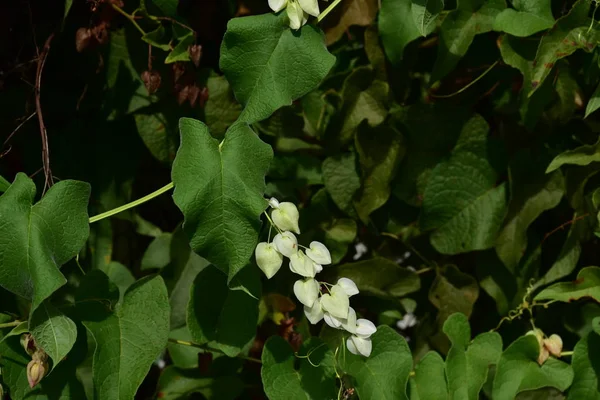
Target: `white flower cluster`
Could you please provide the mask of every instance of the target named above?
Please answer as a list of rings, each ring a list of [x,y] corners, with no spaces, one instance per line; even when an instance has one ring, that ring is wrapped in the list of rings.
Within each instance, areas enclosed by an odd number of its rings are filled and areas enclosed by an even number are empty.
[[[274,237],[272,242],[262,242],[257,245],[255,255],[257,264],[269,279],[277,273],[283,264],[283,256],[288,257],[290,270],[304,278],[295,282],[293,289],[297,298],[304,306],[304,312],[308,320],[314,325],[324,319],[329,326],[338,329],[343,329],[352,334],[347,340],[347,347],[350,352],[368,357],[372,349],[371,335],[376,332],[376,327],[371,321],[364,319],[357,319],[356,312],[349,304],[349,297],[359,293],[357,286],[351,279],[341,277],[335,285],[319,282],[315,278],[316,274],[322,271],[324,265],[332,264],[331,256],[329,251],[325,245],[317,241],[311,242],[309,248],[304,247],[305,251],[300,250],[295,233],[300,234],[298,223],[299,215],[297,208],[293,203],[278,201],[274,198],[270,198],[269,203],[272,209],[270,221],[279,233]],[[325,294],[321,289],[322,284],[325,289]]]
[[[269,6],[274,12],[279,12],[285,8],[288,16],[291,28],[297,30],[307,22],[308,16],[309,14],[316,17],[318,16],[320,12],[317,0],[268,0]]]

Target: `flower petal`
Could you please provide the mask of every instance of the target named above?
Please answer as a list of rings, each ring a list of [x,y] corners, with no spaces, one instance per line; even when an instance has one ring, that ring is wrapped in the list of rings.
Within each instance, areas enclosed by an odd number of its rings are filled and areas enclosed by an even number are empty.
[[[317,299],[314,303],[312,307],[309,307],[305,306],[304,308],[304,312],[306,317],[312,324],[316,324],[321,321],[324,317],[324,313],[319,299]]]
[[[314,264],[302,251],[298,251],[290,256],[290,261],[289,265],[291,271],[302,276],[310,278],[314,278],[315,274]]]
[[[365,339],[369,337],[377,331],[377,329],[374,324],[370,320],[364,319],[358,319],[356,323],[356,335],[360,337]]]
[[[304,23],[304,12],[300,6],[296,1],[290,1],[286,9],[290,24],[290,28],[296,30],[300,28]]]
[[[327,313],[324,313],[324,320],[326,324],[333,328],[338,329],[342,327],[343,321],[333,316],[329,313],[325,312]]]
[[[328,312],[332,315],[338,318],[342,319],[346,319],[348,315],[349,309],[349,298],[340,286],[334,285],[330,290],[330,294],[326,294],[321,297],[321,303],[324,310]]]
[[[275,209],[279,208],[279,202],[276,198],[272,197],[269,200],[269,204],[271,208]],[[280,1],[284,3],[285,6],[287,4],[287,0],[269,0],[269,3],[270,5],[272,1]],[[278,11],[277,9],[276,13]]]
[[[271,243],[262,242],[257,245],[255,252],[255,257],[257,265],[261,269],[268,279],[272,278],[278,271],[281,267],[283,260],[283,255],[277,251]]]
[[[331,256],[329,251],[325,245],[317,241],[312,241],[309,246],[310,248],[306,250],[306,255],[318,264],[325,265],[331,264],[332,260],[331,261]]]
[[[347,278],[340,278],[337,283],[337,285],[343,288],[348,297],[350,297],[359,293],[359,291],[356,285],[351,279]]]
[[[296,206],[292,203],[288,202],[281,202],[278,207],[272,211],[271,216],[273,221],[278,228],[283,231],[291,231],[300,234],[300,230],[298,225],[299,217],[299,213]]]
[[[349,307],[348,311],[348,315],[346,319],[342,321],[342,327],[347,331],[354,334],[356,333],[357,325],[357,321],[356,314],[355,310],[351,307]]]
[[[293,233],[287,231],[276,235],[273,240],[273,243],[276,249],[282,254],[287,257],[289,257],[298,251],[297,239]]]
[[[304,280],[299,280],[295,282],[293,287],[294,293],[299,301],[303,304],[308,307],[312,307],[314,303],[318,298],[319,294],[319,285],[317,281],[313,279],[306,279]]]
[[[301,8],[307,13],[313,16],[317,17],[320,13],[319,9],[318,2],[317,0],[298,0]]]
[[[372,343],[371,339],[367,338],[361,338],[357,336],[353,335],[348,338],[346,343],[349,351],[357,355],[361,355],[367,357],[371,354],[372,350]]]

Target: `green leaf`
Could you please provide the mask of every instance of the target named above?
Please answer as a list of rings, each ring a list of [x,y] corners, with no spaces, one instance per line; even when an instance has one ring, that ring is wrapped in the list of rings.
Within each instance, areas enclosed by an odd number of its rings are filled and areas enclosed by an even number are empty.
[[[355,137],[355,144],[362,170],[362,182],[361,189],[357,195],[354,206],[361,220],[366,224],[371,213],[381,207],[388,201],[391,191],[390,185],[396,173],[399,164],[404,154],[403,137],[394,128],[385,126],[370,128],[365,124],[361,124]]]
[[[376,258],[333,266],[326,269],[323,274],[329,281],[334,282],[338,279],[344,277],[351,279],[355,282],[360,291],[383,297],[401,297],[420,289],[420,278],[415,272],[399,265],[393,261],[382,257]]]
[[[430,238],[431,243],[436,250],[444,254],[456,254],[476,250],[483,250],[493,246],[505,215],[506,203],[506,189],[504,183],[497,185],[498,172],[493,164],[493,154],[489,156],[488,126],[484,119],[476,115],[465,125],[449,160],[438,164],[431,172],[425,189],[422,212],[420,216],[420,226],[423,231],[435,229]]]
[[[73,0],[65,0],[64,5],[63,21],[65,19],[66,19],[72,6],[73,2]],[[64,22],[63,23],[64,25]]]
[[[415,367],[415,377],[410,379],[414,381],[414,393],[411,386],[411,400],[423,400],[448,399],[448,390],[445,373],[445,366],[444,361],[440,355],[436,352],[430,351],[423,357]]]
[[[436,277],[429,290],[429,299],[434,306],[439,309],[438,320],[443,323],[451,314],[457,313],[461,313],[469,317],[473,311],[473,306],[479,295],[479,288],[476,280],[470,275],[460,272],[456,266],[452,265],[447,265],[440,268]]]
[[[135,281],[134,277],[130,270],[125,266],[120,263],[112,261],[106,265],[100,266],[98,269],[105,273],[113,284],[116,285],[119,290],[120,296],[120,301],[121,301],[127,290]]]
[[[53,361],[53,368],[67,355],[74,345],[77,338],[77,328],[74,322],[55,307],[48,301],[44,301],[32,314],[30,318],[29,329],[36,342],[50,357]]]
[[[280,336],[272,336],[266,341],[262,356],[262,365],[261,373],[262,381],[265,392],[270,400],[293,400],[324,399],[335,398],[337,394],[334,364],[335,366],[334,354],[326,345],[316,338],[312,338],[304,344],[296,356],[289,343]],[[298,361],[299,367],[294,367]]]
[[[491,0],[487,1],[471,0],[459,0],[457,9],[449,13],[445,18],[440,29],[440,42],[438,46],[438,54],[433,69],[431,77],[431,82],[436,82],[445,76],[454,69],[460,59],[465,55],[475,36],[492,30],[494,21],[497,15],[506,8],[506,4],[504,0]]]
[[[589,30],[589,20],[587,17],[590,6],[589,0],[578,0],[568,14],[558,19],[552,29],[542,39],[538,48],[532,71],[531,81],[532,89],[529,95],[536,91],[548,76],[557,60],[568,56],[579,49],[583,49],[589,52],[593,50],[600,37],[600,31],[594,30]]]
[[[19,336],[23,334],[24,333],[28,333],[29,331],[29,322],[27,321],[23,321],[3,336],[1,342],[12,336]]]
[[[164,27],[161,23],[158,28],[153,31],[149,32],[142,36],[143,41],[165,51],[169,51],[170,47],[169,43],[170,41],[170,37],[168,37]]]
[[[147,148],[154,157],[162,163],[169,164],[173,161],[177,147],[176,126],[176,122],[172,116],[161,112],[149,112],[147,113],[136,113],[134,116],[137,129],[139,134]]]
[[[600,139],[598,139],[596,143],[592,145],[584,145],[572,150],[565,151],[554,158],[546,170],[547,173],[551,172],[565,165],[572,165],[585,166],[595,162],[600,162]]]
[[[521,337],[514,342],[503,352],[496,369],[496,374],[493,384],[492,399],[497,400],[513,400],[518,393],[550,386],[563,391],[569,387],[573,379],[573,369],[568,364],[550,357],[540,368],[537,362],[539,351],[539,344],[534,335],[527,335]]]
[[[535,300],[554,300],[566,302],[574,301],[586,297],[590,297],[599,302],[600,302],[600,267],[591,266],[583,268],[578,274],[577,279],[572,282],[563,282],[557,283],[543,290],[535,296]]]
[[[480,334],[471,341],[471,331],[467,317],[461,313],[457,313],[450,316],[444,324],[443,330],[450,340],[452,345],[446,359],[446,373],[450,398],[477,400],[482,387],[488,378],[488,369],[493,365],[497,364],[502,352],[502,340],[499,334],[495,332],[491,332]]]
[[[239,377],[233,376],[210,377],[202,376],[199,371],[181,369],[173,366],[169,366],[163,370],[158,382],[158,393],[157,397],[162,400],[172,400],[187,399],[192,393],[200,393],[206,400],[233,400],[237,398],[242,394],[244,387],[243,381]]]
[[[132,399],[154,361],[166,346],[169,333],[169,306],[166,287],[160,275],[143,278],[132,285],[127,291],[121,304],[117,307],[113,306],[118,297],[116,289],[105,274],[99,271],[93,271],[86,275],[86,279],[80,288],[77,298],[77,312],[92,338],[95,345],[93,356],[94,399]]]
[[[341,219],[336,219],[330,224],[323,228],[325,231],[324,243],[330,251],[332,259],[332,263],[335,264],[339,263],[344,257],[348,251],[348,247],[353,243],[357,235],[357,225],[355,221],[351,219],[343,218]]]
[[[10,184],[11,183],[4,178],[5,177],[0,176],[0,192],[4,192],[9,188]]]
[[[529,227],[544,211],[552,209],[558,205],[564,194],[564,184],[562,174],[556,172],[549,175],[544,174],[542,162],[532,162],[533,157],[530,152],[521,152],[511,165],[509,171],[511,191],[511,198],[505,225],[496,240],[495,248],[499,257],[507,268],[514,273],[527,247],[527,231]]]
[[[361,400],[380,400],[384,399],[395,400],[407,400],[406,388],[410,372],[412,368],[412,357],[411,352],[404,338],[388,326],[379,326],[376,333],[371,336],[373,346],[371,354],[368,358],[352,354],[348,351],[345,345],[341,350],[342,354],[338,359],[341,368],[356,380],[356,391]]]
[[[0,197],[0,213],[2,220],[0,231],[0,258],[3,264],[0,270],[0,286],[31,301],[33,311],[48,297],[59,288],[65,284],[66,280],[59,268],[78,253],[86,242],[89,232],[87,209],[90,188],[87,183],[69,180],[61,181],[51,187],[38,203],[33,204],[36,191],[33,181],[24,174],[19,172],[10,188]]]
[[[404,49],[408,44],[421,36],[420,30],[417,26],[413,17],[412,9],[413,5],[411,0],[383,0],[379,14],[378,25],[384,50],[388,58],[392,64],[397,65],[401,63],[404,56]]]
[[[600,107],[600,83],[596,88],[589,100],[587,106],[586,105],[585,118],[586,118]]]
[[[178,62],[183,62],[190,61],[189,47],[194,44],[195,38],[192,32],[179,39],[179,42],[168,55],[165,60],[165,64],[168,64]]]
[[[212,76],[208,78],[207,85],[209,97],[204,110],[207,125],[212,135],[216,137],[222,137],[226,131],[238,118],[242,110],[241,105],[236,101],[232,90],[227,80],[224,76]]]
[[[351,217],[357,215],[353,205],[354,196],[360,187],[360,179],[356,170],[356,162],[354,153],[345,153],[333,157],[329,157],[323,161],[322,170],[324,183],[327,191],[338,208]]]
[[[265,188],[264,177],[272,157],[272,150],[245,124],[236,124],[229,129],[221,143],[213,139],[204,124],[192,119],[184,118],[180,120],[181,145],[173,164],[172,177],[175,187],[173,198],[185,217],[184,230],[191,239],[190,244],[193,250],[228,274],[230,280],[249,260],[255,248],[261,224],[259,216],[268,207],[263,195]]]
[[[575,346],[572,361],[572,365],[574,372],[573,382],[568,393],[567,400],[576,400],[580,399],[593,400],[600,400],[599,380],[600,370],[598,363],[598,359],[600,352],[600,337],[598,333],[592,331],[587,336],[582,338]]]
[[[323,33],[313,25],[306,25],[297,31],[290,30],[286,12],[278,15],[270,14],[230,19],[221,47],[220,66],[232,87],[238,101],[244,105],[244,110],[240,116],[240,120],[252,123],[265,119],[282,106],[289,105],[295,100],[317,87],[332,67],[336,58],[329,53],[324,45]]]
[[[434,30],[437,17],[438,17],[444,8],[444,0],[413,0],[411,9],[414,22],[421,35],[426,36]]]
[[[255,336],[258,317],[258,299],[260,295],[260,279],[256,267],[249,266],[240,272],[243,286],[250,292],[228,288],[227,276],[213,266],[209,266],[201,271],[197,276],[191,289],[191,293],[187,311],[187,325],[194,342],[207,345],[221,350],[230,357],[238,355],[242,350]]]
[[[179,368],[185,369],[198,368],[199,362],[199,354],[204,353],[204,350],[191,346],[187,346],[169,342],[167,347],[169,355],[171,358],[174,365]],[[171,331],[168,339],[174,339],[188,342],[192,342],[193,339],[186,325],[182,327]]]
[[[157,237],[150,243],[143,256],[141,262],[141,270],[154,269],[162,269],[168,265],[171,260],[170,253],[171,242],[173,235],[170,233],[163,233]]]
[[[515,9],[508,8],[500,12],[495,19],[493,27],[497,31],[502,31],[518,37],[524,37],[529,36],[552,27],[555,21],[552,13],[550,0],[517,0],[511,3]]]
[[[147,12],[152,15],[158,14],[169,17],[173,18],[177,17],[177,12],[178,0],[141,0],[140,4],[141,8]]]

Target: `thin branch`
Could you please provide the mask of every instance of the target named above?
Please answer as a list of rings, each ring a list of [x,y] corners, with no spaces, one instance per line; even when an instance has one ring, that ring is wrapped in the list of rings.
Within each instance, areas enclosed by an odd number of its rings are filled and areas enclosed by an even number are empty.
[[[42,159],[45,178],[44,191],[53,184],[52,174],[50,167],[49,149],[48,145],[47,132],[44,122],[41,106],[41,82],[42,74],[46,59],[50,49],[50,44],[54,36],[53,32],[47,39],[41,52],[38,58],[35,86],[35,94],[36,108],[39,124],[42,143]]]
[[[431,97],[436,98],[450,98],[459,94],[463,92],[475,84],[485,76],[498,64],[500,60],[497,60],[490,66],[481,74],[467,85],[455,92],[450,94],[444,95],[442,95],[430,94]]]
[[[175,19],[168,17],[154,16],[150,16],[150,19],[157,20],[162,20],[169,21],[191,31],[194,35],[195,37],[196,33],[195,30],[189,26],[180,22]]]
[[[564,229],[567,226],[585,218],[589,216],[591,214],[587,213],[572,219],[562,224],[548,233],[546,233],[541,243],[542,244],[552,235],[560,230]]]
[[[20,321],[16,320],[18,321],[7,322],[9,323],[4,323],[0,324],[0,329],[8,328],[11,327],[15,327],[19,325],[23,321]]]
[[[3,145],[3,147],[7,144],[17,131],[27,122],[37,113],[35,111],[31,114],[14,129],[4,142]]]
[[[227,355],[223,351],[216,349],[210,348],[205,345],[195,344],[197,343],[170,338],[167,341],[180,345],[188,346],[201,349],[207,352],[217,353]],[[241,355],[237,355],[236,358],[238,358],[256,363],[262,364],[262,361],[259,359],[247,356]]]
[[[146,33],[140,26],[136,21],[134,17],[126,12],[118,6],[112,2],[110,2],[111,7],[116,11],[121,14],[131,22],[142,35],[146,35]]]

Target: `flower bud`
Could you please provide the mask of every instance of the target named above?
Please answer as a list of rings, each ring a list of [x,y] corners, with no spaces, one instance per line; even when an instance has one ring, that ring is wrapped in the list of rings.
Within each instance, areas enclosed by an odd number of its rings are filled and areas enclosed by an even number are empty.
[[[297,239],[293,233],[287,231],[280,234],[278,234],[274,237],[273,242],[274,245],[277,250],[286,257],[290,257],[298,251]]]
[[[291,231],[300,234],[300,231],[298,223],[299,219],[299,213],[297,207],[293,203],[287,202],[279,203],[278,207],[272,211],[271,216],[273,221],[278,228],[283,231]]]
[[[21,334],[20,341],[21,345],[27,353],[31,357],[36,351],[37,350],[34,338],[33,337],[30,333],[26,333],[22,335]]]
[[[45,375],[48,368],[47,363],[44,361],[34,358],[28,363],[27,368],[27,377],[29,384],[30,388],[35,387],[42,379]]]
[[[331,256],[329,251],[325,245],[317,241],[312,241],[310,244],[310,248],[306,250],[306,255],[312,259],[316,263],[322,265],[326,265],[331,264],[332,260],[331,261]]]
[[[258,266],[264,273],[268,279],[272,278],[278,271],[281,267],[283,262],[283,255],[277,251],[271,243],[262,242],[257,245],[255,252],[255,256],[256,262]]]
[[[314,279],[297,280],[293,286],[294,293],[299,301],[303,304],[308,307],[312,307],[314,303],[318,298],[319,294],[319,283]]]
[[[556,334],[552,334],[550,337],[543,340],[544,346],[548,351],[550,354],[556,357],[560,357],[561,351],[562,353],[563,344],[562,340],[560,336]]]

